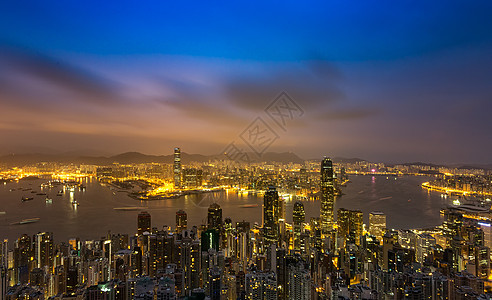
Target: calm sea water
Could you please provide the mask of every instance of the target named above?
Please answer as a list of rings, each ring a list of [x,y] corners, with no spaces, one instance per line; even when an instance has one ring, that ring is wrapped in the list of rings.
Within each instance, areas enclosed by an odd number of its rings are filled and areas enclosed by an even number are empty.
[[[223,217],[230,217],[233,222],[245,221],[262,223],[262,196],[240,194],[223,192],[212,194],[192,195],[174,199],[145,202],[130,198],[126,194],[101,185],[94,179],[83,182],[88,188],[84,191],[66,192],[61,196],[55,196],[60,188],[41,189],[40,185],[44,180],[25,181],[18,183],[9,183],[0,186],[0,211],[6,212],[0,216],[0,238],[7,238],[12,241],[24,233],[31,235],[41,231],[52,231],[56,241],[65,241],[70,238],[93,239],[103,236],[108,232],[132,234],[136,232],[138,211],[119,211],[112,208],[128,206],[145,206],[151,215],[153,227],[161,228],[166,224],[174,227],[176,210],[183,209],[188,213],[188,225],[198,225],[206,222],[207,206],[214,201],[218,202],[223,210]],[[364,212],[365,223],[368,219],[368,213],[372,211],[383,211],[387,216],[388,227],[401,229],[427,227],[440,224],[440,208],[445,204],[438,193],[423,190],[419,185],[425,181],[429,181],[429,177],[415,177],[407,176],[398,178],[377,176],[351,176],[351,182],[342,191],[346,194],[337,199],[335,208],[359,209]],[[304,201],[307,220],[311,217],[319,216],[320,208],[320,201]],[[54,201],[50,204],[45,201],[45,197],[21,190],[31,188],[39,192],[47,193]],[[10,225],[21,220],[37,217],[41,219],[36,223],[17,225]],[[286,201],[286,217],[288,222],[292,221],[292,201]],[[35,197],[33,201],[21,202],[23,196]],[[75,208],[70,202],[73,197],[81,204]]]

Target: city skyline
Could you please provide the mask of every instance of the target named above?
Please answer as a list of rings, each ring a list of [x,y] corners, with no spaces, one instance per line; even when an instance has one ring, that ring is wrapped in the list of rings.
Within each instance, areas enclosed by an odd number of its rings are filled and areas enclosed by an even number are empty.
[[[3,1],[0,10],[0,300],[484,300],[492,300],[492,1],[403,0],[390,2],[302,1],[264,2],[167,1],[71,2],[57,0],[48,2]]]
[[[440,2],[396,2],[376,7],[333,3],[303,6],[291,3],[278,6],[259,4],[197,5],[192,7],[153,3],[155,9],[151,13],[137,5],[123,3],[115,10],[106,5],[98,5],[96,11],[90,11],[77,4],[38,5],[31,10],[14,3],[4,3],[0,12],[0,27],[16,30],[0,30],[0,118],[0,153],[59,151],[81,151],[114,154],[128,151],[161,154],[178,144],[189,153],[218,154],[257,117],[267,118],[263,109],[283,90],[293,97],[305,113],[284,131],[277,127],[272,128],[282,135],[268,149],[277,152],[293,151],[305,159],[324,156],[361,157],[369,160],[390,162],[417,161],[440,163],[491,163],[487,152],[491,146],[490,95],[492,32],[490,1],[477,1],[472,4],[446,3],[444,10]]]

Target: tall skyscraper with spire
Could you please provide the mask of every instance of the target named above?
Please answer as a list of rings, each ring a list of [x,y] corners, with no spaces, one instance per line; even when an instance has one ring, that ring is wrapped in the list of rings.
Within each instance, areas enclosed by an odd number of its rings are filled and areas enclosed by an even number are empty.
[[[327,234],[333,229],[334,209],[334,173],[332,160],[326,157],[322,160],[321,167],[321,189],[320,187],[321,195],[321,213],[320,218],[321,224],[321,230],[323,234]]]
[[[174,163],[173,167],[174,177],[174,187],[177,188],[181,188],[181,180],[182,176],[181,175],[182,171],[181,162],[181,157],[180,148],[176,147],[175,149],[174,147]]]

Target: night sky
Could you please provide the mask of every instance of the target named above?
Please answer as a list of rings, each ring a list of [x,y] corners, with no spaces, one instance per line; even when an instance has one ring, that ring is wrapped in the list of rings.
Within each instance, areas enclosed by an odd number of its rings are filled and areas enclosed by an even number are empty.
[[[142,1],[1,1],[0,6],[0,154],[28,152],[64,152],[75,151],[98,154],[114,154],[127,151],[138,151],[149,154],[170,154],[176,145],[187,153],[217,154],[233,141],[242,146],[239,136],[256,117],[270,122],[264,110],[281,91],[287,92],[304,111],[303,115],[289,123],[285,131],[269,123],[279,136],[267,151],[291,151],[306,159],[324,156],[359,157],[375,161],[395,162],[416,161],[443,163],[491,163],[492,135],[492,1],[273,1],[268,4],[257,1],[240,2]]]

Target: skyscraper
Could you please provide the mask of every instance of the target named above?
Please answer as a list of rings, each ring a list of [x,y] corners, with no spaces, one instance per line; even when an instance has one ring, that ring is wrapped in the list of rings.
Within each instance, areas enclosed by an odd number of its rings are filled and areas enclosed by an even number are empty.
[[[333,228],[333,218],[334,196],[334,175],[333,166],[332,162],[330,158],[325,157],[321,164],[321,212],[320,216],[321,222],[321,230],[323,234],[329,233]]]
[[[178,210],[176,213],[176,231],[177,233],[181,233],[182,231],[187,229],[187,215],[185,211],[183,210]]]
[[[382,241],[382,236],[384,235],[386,227],[386,216],[384,213],[380,212],[371,212],[369,215],[369,233],[374,236],[379,240]]]
[[[148,212],[144,211],[140,213],[139,214],[137,219],[138,227],[138,235],[141,235],[145,232],[151,232],[151,216]]]
[[[181,164],[181,157],[180,148],[176,148],[178,147],[174,148],[174,163],[173,167],[174,175],[174,187],[176,188],[180,188],[181,186],[181,175],[182,171]]]
[[[293,212],[293,222],[294,244],[294,249],[296,250],[300,250],[301,240],[300,242],[301,237],[302,225],[305,221],[305,213],[303,204],[298,201],[294,203]]]
[[[264,238],[267,243],[273,243],[277,242],[278,238],[278,230],[279,208],[279,196],[277,191],[275,187],[270,186],[266,192],[264,196],[263,215],[263,222]]]
[[[208,218],[207,216],[208,224],[208,229],[216,229],[218,233],[222,232],[222,210],[220,206],[216,203],[213,203],[209,206],[208,211]]]
[[[35,251],[34,256],[36,263],[37,268],[42,268],[45,266],[51,266],[53,257],[53,237],[52,233],[46,232],[42,232],[44,233],[39,233],[34,236],[35,240]]]
[[[360,245],[360,237],[362,236],[363,226],[363,212],[356,210],[348,210],[341,207],[338,211],[337,216],[338,234],[342,239],[346,240],[351,243],[356,243],[354,244]]]

